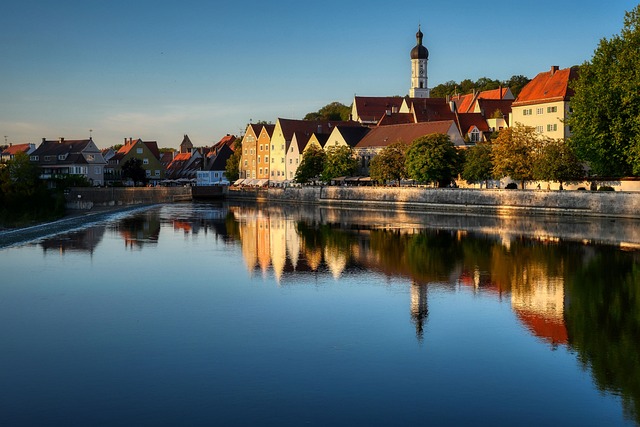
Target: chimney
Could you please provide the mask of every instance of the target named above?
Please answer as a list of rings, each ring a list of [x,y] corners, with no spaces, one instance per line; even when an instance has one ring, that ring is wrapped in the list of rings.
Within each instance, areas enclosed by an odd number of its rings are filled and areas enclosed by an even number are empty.
[[[64,137],[59,137],[59,142],[62,143],[64,142]]]
[[[555,65],[553,66],[551,66],[550,73],[551,71],[551,76],[552,76],[559,70],[559,66]]]
[[[127,139],[128,138],[124,137],[124,145],[127,145]]]
[[[499,99],[502,100],[503,98],[503,91],[502,84],[500,84],[499,89]]]
[[[318,134],[322,133],[322,125],[320,124],[318,124],[317,128],[317,132]]]

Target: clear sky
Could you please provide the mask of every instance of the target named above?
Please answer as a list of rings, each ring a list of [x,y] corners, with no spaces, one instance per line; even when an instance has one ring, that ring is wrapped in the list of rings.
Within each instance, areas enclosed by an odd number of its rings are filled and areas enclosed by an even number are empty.
[[[488,78],[504,80],[519,73],[531,78],[555,64],[563,68],[589,61],[600,39],[621,33],[624,14],[638,3],[629,0],[577,1],[550,0],[505,2],[459,0],[405,1],[255,1],[39,0],[6,1],[0,12],[0,137],[14,144],[59,138],[80,139],[90,135],[101,149],[122,142],[126,136],[158,141],[160,147],[177,147],[186,133],[196,146],[210,145],[228,133],[239,135],[251,119],[275,122],[278,117],[299,118],[335,100],[350,105],[355,94],[363,96],[407,95],[410,82],[410,58],[418,25],[423,26],[424,42],[430,52],[428,68],[429,87],[451,80]]]

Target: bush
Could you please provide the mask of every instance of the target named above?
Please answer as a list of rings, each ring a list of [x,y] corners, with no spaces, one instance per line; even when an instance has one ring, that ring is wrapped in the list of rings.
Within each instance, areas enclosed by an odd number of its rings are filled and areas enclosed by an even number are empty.
[[[508,184],[507,184],[505,188],[506,189],[517,189],[518,187],[516,183],[512,182]]]
[[[598,191],[615,191],[613,187],[609,186],[600,186],[598,189]]]

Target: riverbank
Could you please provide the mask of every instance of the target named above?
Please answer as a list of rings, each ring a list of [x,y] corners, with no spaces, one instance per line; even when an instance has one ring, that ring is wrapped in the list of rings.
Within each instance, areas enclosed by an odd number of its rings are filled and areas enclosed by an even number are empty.
[[[228,200],[246,200],[317,204],[325,206],[347,206],[357,208],[395,209],[444,212],[459,214],[518,215],[565,215],[581,217],[598,217],[640,219],[640,193],[632,192],[553,191],[538,190],[472,189],[439,189],[416,187],[297,187],[258,189],[244,188],[230,188],[227,196]]]

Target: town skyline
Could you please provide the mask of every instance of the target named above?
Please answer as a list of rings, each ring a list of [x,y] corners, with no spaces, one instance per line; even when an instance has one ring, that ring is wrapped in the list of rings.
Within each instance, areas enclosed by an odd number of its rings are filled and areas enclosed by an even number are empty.
[[[563,68],[589,61],[600,40],[619,33],[625,12],[636,6],[632,1],[617,1],[611,6],[588,0],[578,7],[545,1],[525,3],[506,11],[486,10],[466,0],[452,5],[413,2],[390,12],[381,3],[339,5],[330,2],[302,11],[285,1],[274,4],[214,5],[193,1],[181,4],[181,9],[153,8],[148,2],[126,3],[117,1],[103,7],[73,1],[60,6],[37,1],[12,4],[0,20],[3,63],[0,82],[0,131],[1,143],[38,143],[43,137],[75,139],[92,137],[100,149],[117,144],[127,137],[158,141],[160,147],[176,148],[187,133],[197,146],[212,145],[224,134],[240,135],[250,121],[264,120],[274,122],[278,117],[299,118],[335,100],[349,106],[355,96],[407,96],[410,83],[409,51],[415,44],[415,32],[420,24],[429,53],[429,87],[452,80],[475,79],[482,77],[504,80],[519,74],[532,78],[556,64]],[[561,15],[562,29],[555,28]]]

